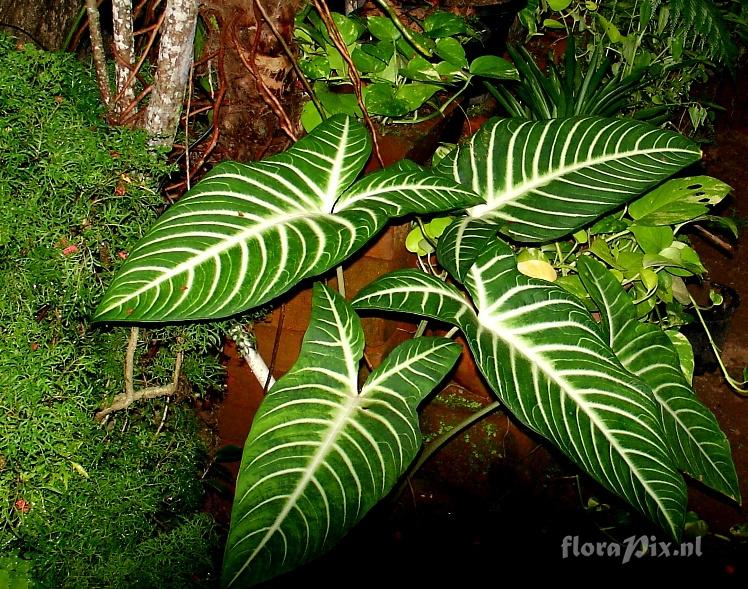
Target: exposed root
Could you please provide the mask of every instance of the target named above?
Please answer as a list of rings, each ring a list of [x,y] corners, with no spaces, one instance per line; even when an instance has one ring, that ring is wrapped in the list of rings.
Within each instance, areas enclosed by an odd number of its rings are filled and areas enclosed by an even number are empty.
[[[137,344],[139,328],[133,327],[129,338],[125,362],[125,372],[124,376],[125,386],[125,392],[116,395],[110,405],[102,409],[95,414],[95,419],[102,423],[109,415],[127,408],[132,404],[138,401],[174,395],[177,391],[183,358],[183,352],[177,352],[172,380],[169,385],[147,387],[136,391],[134,387],[133,373],[134,369],[134,355]]]

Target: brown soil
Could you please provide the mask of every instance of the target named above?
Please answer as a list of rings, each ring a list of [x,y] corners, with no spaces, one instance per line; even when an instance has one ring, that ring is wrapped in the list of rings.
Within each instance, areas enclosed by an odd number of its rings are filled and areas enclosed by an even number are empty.
[[[737,291],[743,302],[737,309],[732,319],[722,351],[722,357],[729,372],[741,381],[744,367],[748,366],[748,244],[745,239],[745,229],[748,218],[748,168],[744,159],[748,148],[748,110],[745,98],[748,87],[748,80],[742,74],[735,85],[726,84],[718,90],[718,102],[727,108],[725,115],[719,120],[714,144],[706,148],[703,163],[705,172],[724,181],[733,187],[732,197],[723,208],[722,214],[734,217],[741,227],[741,235],[731,252],[726,252],[697,234],[693,236],[693,242],[699,252],[712,281],[730,286]],[[700,398],[711,408],[731,443],[733,457],[737,468],[743,498],[748,498],[748,428],[745,421],[748,416],[748,398],[739,396],[730,389],[718,370],[695,378],[695,388]],[[727,534],[731,525],[748,522],[748,511],[712,496],[707,492],[694,486],[690,497],[692,506],[714,531]],[[748,568],[748,559],[742,567]]]

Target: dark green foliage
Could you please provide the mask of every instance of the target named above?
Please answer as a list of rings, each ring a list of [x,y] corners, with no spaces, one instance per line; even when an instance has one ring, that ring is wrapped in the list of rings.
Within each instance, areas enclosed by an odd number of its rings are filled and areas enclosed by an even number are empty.
[[[68,55],[45,53],[28,46],[18,51],[13,40],[0,35],[0,502],[0,554],[17,554],[31,563],[31,574],[41,587],[184,587],[200,585],[212,567],[211,556],[216,541],[213,520],[201,511],[203,446],[197,422],[189,408],[173,399],[161,430],[165,399],[138,404],[102,427],[93,420],[94,412],[123,390],[123,364],[128,328],[95,328],[88,323],[96,302],[129,249],[164,206],[156,190],[157,178],[168,170],[163,154],[149,152],[144,134],[107,127],[101,118],[97,90],[87,68]],[[169,383],[177,349],[185,350],[184,383],[182,397],[197,393],[219,380],[221,368],[215,352],[220,343],[220,330],[201,326],[142,331],[135,366],[135,387]]]
[[[563,66],[559,67],[549,57],[548,70],[545,74],[540,68],[531,54],[523,47],[507,46],[508,51],[520,75],[519,82],[496,86],[486,82],[486,87],[510,116],[539,120],[587,115],[594,116],[620,116],[631,100],[631,93],[645,85],[648,72],[646,68],[640,68],[625,77],[620,67],[616,74],[612,73],[613,60],[604,56],[604,48],[600,44],[594,51],[589,62],[584,69],[577,58],[574,36],[568,36]]]
[[[722,11],[710,0],[670,0],[669,4],[673,25],[676,35],[682,36],[688,46],[697,47],[709,58],[714,59],[731,67],[737,55],[737,48],[731,37],[729,28]],[[659,0],[646,0],[645,3],[659,4]]]
[[[598,48],[603,47],[612,61],[609,65],[610,71],[604,78],[604,85],[618,85],[638,72],[647,71],[646,75],[629,89],[623,88],[620,95],[626,99],[626,113],[651,122],[667,123],[685,133],[695,136],[702,128],[708,128],[713,119],[715,107],[692,90],[709,80],[710,76],[726,70],[734,75],[739,54],[744,48],[748,30],[745,0],[617,0],[613,2],[587,2],[581,0],[556,3],[530,1],[519,17],[531,36],[560,29],[566,29],[565,38],[576,38],[576,61],[586,66],[587,73],[598,70]],[[555,72],[550,71],[544,75],[551,82]],[[497,94],[507,94],[506,90],[497,87]],[[563,76],[570,79],[568,66]]]

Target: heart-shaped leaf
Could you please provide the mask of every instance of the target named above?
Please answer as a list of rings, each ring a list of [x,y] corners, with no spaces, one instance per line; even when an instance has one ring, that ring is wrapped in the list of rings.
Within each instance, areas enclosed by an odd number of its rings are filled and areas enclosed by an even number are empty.
[[[664,249],[672,245],[674,238],[673,228],[666,226],[651,226],[634,224],[629,228],[635,237],[638,244],[645,254],[658,254]]]
[[[399,345],[370,376],[359,392],[358,369],[365,342],[359,318],[341,296],[318,283],[314,288],[311,321],[297,362],[270,390],[258,410],[244,448],[224,563],[223,580],[225,587],[247,587],[294,568],[328,550],[389,491],[414,458],[421,444],[417,406],[445,376],[460,355],[460,346],[445,338],[416,338]]]
[[[391,84],[384,82],[371,84],[365,87],[363,91],[363,96],[366,108],[370,114],[383,116],[394,117],[405,116],[410,110],[408,104],[396,96],[395,91]]]
[[[449,37],[447,38],[439,39],[436,43],[436,52],[438,56],[455,66],[459,68],[467,67],[468,63],[466,57],[465,51],[461,43],[453,38]]]
[[[682,532],[686,500],[685,485],[668,450],[659,417],[659,409],[647,384],[623,368],[582,303],[552,283],[527,277],[518,272],[512,251],[499,239],[481,255],[464,279],[477,310],[453,287],[429,275],[412,270],[398,271],[384,276],[360,291],[354,301],[355,308],[405,311],[451,323],[461,328],[479,367],[492,389],[520,421],[550,440],[585,471],[677,537]]]
[[[414,111],[418,109],[437,92],[441,89],[439,86],[431,84],[411,83],[400,85],[394,96],[405,105],[409,112]]]
[[[413,164],[402,164],[367,176],[353,184],[370,155],[370,142],[365,128],[347,117],[337,116],[329,119],[287,151],[252,165],[222,163],[163,215],[132,251],[97,309],[97,321],[168,321],[226,317],[270,301],[304,279],[321,274],[349,257],[382,229],[390,218],[413,213],[430,213],[455,209],[480,201],[478,197],[449,179],[426,171]]]
[[[504,80],[519,80],[519,74],[516,68],[510,62],[503,58],[492,55],[482,55],[472,61],[469,69],[471,74],[478,76],[495,79]]]
[[[385,41],[395,41],[402,36],[390,18],[382,16],[367,16],[367,22],[368,28],[371,34],[376,38]]]
[[[430,82],[431,81],[440,82],[441,78],[434,65],[419,55],[416,55],[408,62],[402,72],[407,78],[418,81]]]
[[[463,34],[473,34],[473,31],[464,18],[458,15],[444,11],[437,11],[428,16],[423,22],[424,31],[427,36],[434,38],[450,37],[454,35]]]
[[[364,25],[360,22],[337,12],[333,12],[332,17],[335,25],[343,40],[346,45],[350,45],[358,39],[365,29]]]

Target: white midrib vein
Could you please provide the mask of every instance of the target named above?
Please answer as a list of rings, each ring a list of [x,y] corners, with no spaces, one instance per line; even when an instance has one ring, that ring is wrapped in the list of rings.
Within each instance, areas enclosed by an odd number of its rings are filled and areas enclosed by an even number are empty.
[[[729,481],[708,452],[702,450],[702,444],[687,425],[681,418],[680,413],[668,403],[662,392],[663,388],[675,387],[686,390],[684,396],[688,397],[692,390],[685,384],[678,381],[680,370],[673,369],[677,373],[673,379],[655,386],[651,386],[644,374],[651,368],[650,364],[643,370],[638,370],[632,365],[637,355],[647,351],[637,351],[630,355],[626,350],[627,345],[619,346],[615,341],[624,334],[634,332],[637,321],[630,318],[619,325],[614,320],[615,316],[621,314],[621,308],[617,305],[618,296],[612,297],[596,277],[592,276],[597,289],[605,302],[606,311],[603,315],[604,320],[607,324],[608,342],[625,368],[641,378],[651,387],[657,402],[686,435],[693,445],[699,449],[699,454],[729,487]],[[667,367],[673,368],[668,362]]]
[[[617,453],[626,463],[646,492],[655,502],[673,530],[678,529],[669,513],[658,496],[640,473],[620,444],[610,433],[605,425],[597,416],[596,412],[588,407],[584,399],[576,393],[575,389],[566,379],[559,375],[543,357],[535,353],[531,345],[527,344],[523,338],[514,336],[511,332],[511,328],[502,325],[491,315],[479,312],[477,317],[480,325],[520,354],[527,362],[538,367],[543,375],[559,387],[562,393],[567,395],[588,417],[594,426],[600,431]]]
[[[228,584],[230,586],[237,580],[274,535],[281,527],[289,513],[294,508],[329,453],[333,450],[341,432],[349,422],[353,413],[357,410],[360,403],[358,395],[351,395],[347,404],[339,409],[326,433],[323,440],[307,465],[303,475],[296,485],[292,493],[287,497],[283,508],[258,544]],[[234,544],[239,544],[243,540],[239,540]]]
[[[321,210],[327,213],[332,213],[336,201],[340,190],[340,180],[345,159],[347,152],[347,142],[350,129],[350,119],[346,118],[345,124],[341,129],[337,151],[335,155],[321,206]]]
[[[584,159],[573,164],[550,170],[545,174],[536,176],[528,181],[526,180],[512,186],[513,175],[507,175],[506,184],[504,192],[493,191],[485,195],[487,202],[468,209],[470,217],[478,217],[494,211],[503,205],[539,187],[547,184],[557,178],[585,168],[625,158],[641,155],[658,154],[664,151],[671,153],[686,153],[696,155],[692,150],[680,148],[649,148],[626,152],[619,152],[591,159]],[[493,186],[493,174],[490,167],[487,182],[489,186]]]
[[[349,424],[352,416],[360,406],[362,399],[358,394],[357,383],[357,370],[358,362],[354,359],[350,344],[341,336],[346,332],[345,323],[339,313],[334,301],[329,298],[327,302],[334,318],[340,338],[348,380],[348,402],[339,408],[325,435],[322,442],[312,457],[305,470],[303,475],[292,492],[287,498],[283,508],[263,537],[255,549],[229,583],[229,587],[237,580],[271,538],[279,529],[315,475],[329,453],[333,450],[342,430]]]
[[[730,486],[728,478],[723,473],[718,463],[713,460],[711,454],[703,449],[704,444],[698,440],[692,430],[681,419],[680,412],[676,410],[667,403],[661,392],[662,388],[669,386],[676,386],[680,389],[690,390],[685,385],[677,383],[664,383],[653,389],[654,395],[658,402],[678,425],[681,431],[685,431],[689,440],[698,448],[700,457],[705,460],[711,466],[713,470],[726,485],[728,489]]]
[[[685,432],[687,437],[699,450],[699,456],[709,464],[714,472],[729,486],[729,481],[719,468],[719,464],[713,460],[711,454],[703,450],[703,444],[696,436],[692,430],[682,419],[679,411],[669,404],[663,390],[675,387],[680,391],[686,391],[677,395],[688,398],[693,394],[692,388],[683,382],[678,381],[682,376],[679,370],[667,362],[663,365],[673,371],[673,378],[654,386],[647,382],[645,373],[653,367],[650,363],[643,369],[636,369],[632,364],[637,354],[627,355],[624,347],[615,352],[625,368],[640,377],[651,386],[655,398],[660,406],[671,418],[677,424],[680,431]],[[627,329],[631,329],[632,323],[637,323],[633,320],[628,320],[625,325],[619,328],[620,333]],[[610,321],[609,333],[614,333],[615,325]],[[613,316],[608,311],[607,316]]]
[[[638,350],[632,353],[626,351],[628,344],[621,346],[617,345],[616,340],[624,334],[634,332],[637,321],[630,318],[619,325],[614,320],[615,316],[620,314],[621,309],[617,305],[618,297],[611,297],[597,278],[592,277],[598,290],[605,302],[606,312],[602,314],[607,324],[609,344],[625,368],[641,378],[651,387],[656,401],[686,435],[693,445],[698,448],[700,457],[705,460],[725,483],[729,486],[729,482],[710,454],[702,450],[702,444],[687,425],[681,418],[680,413],[667,402],[667,398],[662,394],[662,389],[676,386],[679,390],[686,389],[686,397],[691,389],[686,384],[677,381],[680,371],[674,368],[675,379],[652,386],[647,380],[645,374],[652,367],[650,363],[643,369],[637,369],[633,364],[638,354],[647,352]],[[670,364],[666,362],[665,367],[673,368]]]
[[[296,219],[313,218],[320,214],[313,211],[306,211],[294,214],[283,213],[282,219],[274,218],[267,219],[263,222],[255,224],[241,231],[230,237],[225,238],[194,256],[172,268],[166,269],[161,266],[148,267],[160,271],[158,276],[139,288],[115,299],[106,307],[101,310],[99,314],[106,313],[129,302],[138,298],[143,294],[176,277],[200,265],[226,251],[247,241],[256,235],[260,235],[266,230],[279,225],[285,225]],[[119,275],[125,277],[131,272],[137,272],[144,269],[136,265],[130,272],[126,270]],[[349,224],[345,219],[333,215],[324,215],[327,217],[334,218],[342,224]]]

